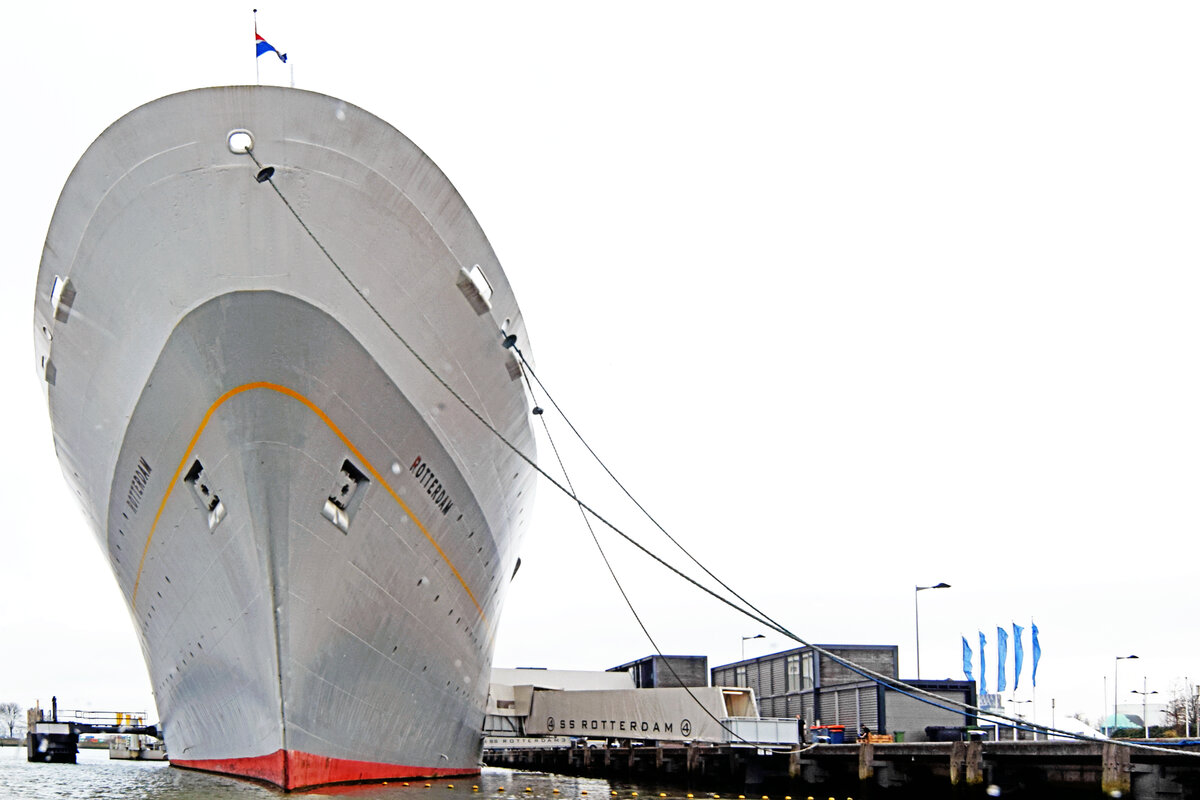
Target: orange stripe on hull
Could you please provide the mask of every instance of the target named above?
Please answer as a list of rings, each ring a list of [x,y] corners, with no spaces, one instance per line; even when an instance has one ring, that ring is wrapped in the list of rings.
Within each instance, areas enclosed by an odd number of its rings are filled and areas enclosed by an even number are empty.
[[[479,768],[446,768],[418,767],[334,758],[297,751],[281,750],[262,756],[226,759],[171,760],[172,765],[181,767],[254,779],[270,783],[289,791],[338,783],[369,782],[410,778],[432,778],[479,774]]]

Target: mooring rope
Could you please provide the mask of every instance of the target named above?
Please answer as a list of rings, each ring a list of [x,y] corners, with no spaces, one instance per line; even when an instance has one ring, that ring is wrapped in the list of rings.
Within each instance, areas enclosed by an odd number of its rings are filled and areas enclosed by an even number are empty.
[[[642,632],[678,683],[700,709],[705,714],[727,733],[743,742],[748,741],[731,729],[707,707],[683,681],[648,629],[624,587],[609,559],[582,505],[577,503],[581,517],[615,585]],[[568,487],[574,493],[574,486],[543,414],[539,414],[543,429],[550,444]],[[506,346],[514,347],[515,337],[505,337]],[[537,399],[532,386],[527,386],[537,409]],[[520,356],[524,363],[524,356]]]
[[[452,397],[506,447],[577,505],[581,512],[585,511],[650,558],[703,592],[747,617],[856,673],[885,686],[898,690],[902,687],[909,696],[935,706],[945,703],[988,720],[1003,720],[1015,727],[1029,725],[1028,721],[941,696],[854,663],[820,646],[808,642],[753,606],[701,564],[644,509],[605,466],[605,470],[646,516],[703,570],[745,605],[741,606],[692,578],[645,547],[578,497],[573,489],[559,482],[510,441],[441,376],[408,342],[353,281],[303,219],[274,182],[274,167],[264,166],[250,148],[245,151],[259,169],[255,179],[260,183],[268,183],[284,205],[338,273],[393,336]],[[1034,723],[1035,730],[1048,734],[1084,741],[1096,741],[1091,737]],[[1117,740],[1106,740],[1126,747],[1176,753],[1181,751],[1200,758],[1199,753]],[[518,349],[524,369],[528,369],[562,417],[566,418]],[[601,461],[568,419],[568,424],[596,459]],[[505,344],[515,347],[515,337],[505,337]]]

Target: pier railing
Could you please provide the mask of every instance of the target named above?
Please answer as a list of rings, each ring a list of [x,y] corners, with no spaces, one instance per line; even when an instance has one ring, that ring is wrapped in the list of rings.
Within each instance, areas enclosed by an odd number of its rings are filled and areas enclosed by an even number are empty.
[[[143,711],[128,712],[124,711],[108,711],[56,709],[56,718],[47,718],[46,710],[42,709],[41,719],[33,721],[38,722],[81,723],[86,725],[110,728],[140,728],[146,725],[147,714]]]
[[[723,742],[731,745],[748,744],[763,746],[791,746],[799,743],[799,722],[794,718],[731,717],[721,720],[724,736]]]

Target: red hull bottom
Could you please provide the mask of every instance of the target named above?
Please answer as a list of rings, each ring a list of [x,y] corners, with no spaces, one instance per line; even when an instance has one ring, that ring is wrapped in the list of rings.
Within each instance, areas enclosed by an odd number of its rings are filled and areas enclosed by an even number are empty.
[[[297,751],[281,750],[262,756],[229,759],[171,760],[173,766],[225,774],[268,782],[288,791],[339,783],[382,781],[391,779],[444,777],[479,774],[479,769],[418,767],[334,758]]]

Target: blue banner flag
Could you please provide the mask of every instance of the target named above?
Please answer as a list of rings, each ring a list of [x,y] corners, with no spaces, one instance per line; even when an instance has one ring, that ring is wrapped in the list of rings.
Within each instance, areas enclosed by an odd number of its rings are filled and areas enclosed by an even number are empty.
[[[1036,688],[1036,677],[1038,665],[1041,655],[1041,649],[1039,641],[1039,633],[1037,625],[1031,623],[1032,648],[1033,652],[1032,675],[1032,685]]]
[[[965,676],[968,681],[974,682],[974,678],[972,672],[972,651],[965,636],[962,636],[962,668]]]
[[[1019,680],[1022,669],[1023,661],[1023,646],[1022,641],[1023,627],[1013,623],[1014,657],[1014,683],[1013,690],[1016,691],[1019,686]]]
[[[979,631],[979,647],[980,663],[979,667],[980,675],[980,695],[982,696],[987,694],[985,653],[986,639],[983,633]]]
[[[1006,667],[1008,638],[1006,629],[997,626],[998,645],[997,666],[998,672],[997,689],[997,693],[1003,693],[1006,689]]]

